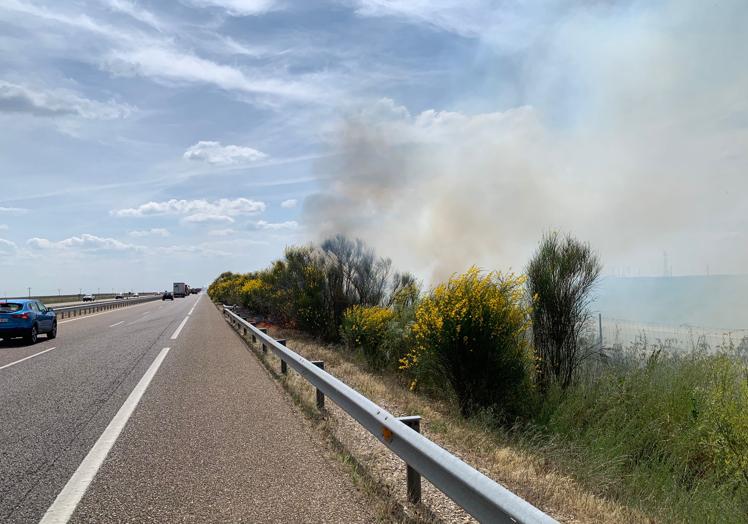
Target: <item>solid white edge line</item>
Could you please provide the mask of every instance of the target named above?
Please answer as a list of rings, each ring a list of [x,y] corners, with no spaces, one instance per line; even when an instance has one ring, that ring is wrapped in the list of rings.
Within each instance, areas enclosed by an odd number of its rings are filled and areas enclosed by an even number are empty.
[[[194,311],[200,299],[201,295],[198,295],[198,297],[195,303],[192,307],[188,314],[189,317]]]
[[[119,322],[118,322],[109,326],[110,328],[113,327],[123,324],[125,322],[124,320]]]
[[[12,366],[19,363],[35,357],[50,351],[56,349],[56,347],[52,347],[47,349],[18,360],[2,366],[0,366],[0,370],[11,367]]]
[[[42,518],[39,524],[64,524],[68,522],[88,488],[129,419],[169,351],[169,347],[163,348],[104,431]]]
[[[187,315],[170,338],[173,340],[177,339],[189,318]]]

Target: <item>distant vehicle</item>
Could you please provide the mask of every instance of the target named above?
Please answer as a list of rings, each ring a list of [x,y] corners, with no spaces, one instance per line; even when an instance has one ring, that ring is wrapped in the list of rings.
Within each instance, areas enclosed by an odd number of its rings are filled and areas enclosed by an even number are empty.
[[[82,301],[85,302],[95,301],[95,296],[91,295],[92,294],[87,294],[82,297]]]
[[[54,339],[57,334],[57,321],[55,312],[37,300],[27,299],[16,299],[12,301],[0,302],[0,338],[7,339],[17,337],[23,337],[27,342],[32,344],[36,343],[39,334],[45,333],[48,339]]]
[[[132,298],[139,298],[140,294],[139,296],[139,293],[134,293],[132,296]]]
[[[115,296],[115,300],[124,300],[124,298],[125,298],[123,294],[118,294]]]
[[[170,292],[167,291],[163,293],[162,297],[162,301],[169,300],[174,300],[174,295]]]
[[[185,283],[179,282],[174,282],[173,287],[173,296],[176,298],[184,298],[188,293],[189,295],[188,287]]]

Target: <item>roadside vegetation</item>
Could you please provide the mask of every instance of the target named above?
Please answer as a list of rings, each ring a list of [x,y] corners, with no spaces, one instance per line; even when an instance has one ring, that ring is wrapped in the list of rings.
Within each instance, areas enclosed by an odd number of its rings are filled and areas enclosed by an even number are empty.
[[[589,328],[589,305],[601,265],[593,249],[571,237],[549,232],[542,240],[523,275],[483,271],[474,266],[427,291],[410,274],[394,272],[390,259],[379,257],[361,241],[338,236],[317,245],[288,248],[283,258],[264,270],[245,274],[222,273],[207,290],[214,301],[238,305],[285,328],[303,332],[384,383],[402,388],[402,394],[443,406],[472,430],[479,429],[493,446],[508,445],[550,465],[596,494],[661,521],[748,522],[748,364],[737,350],[701,348],[689,354],[671,354],[656,345],[603,352]]]

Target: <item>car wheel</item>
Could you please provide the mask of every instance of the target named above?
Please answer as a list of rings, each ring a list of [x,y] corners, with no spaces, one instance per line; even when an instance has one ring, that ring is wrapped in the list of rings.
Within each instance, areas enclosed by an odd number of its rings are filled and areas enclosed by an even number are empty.
[[[54,322],[53,326],[50,332],[47,333],[47,339],[52,339],[56,338],[57,334],[57,322]]]
[[[35,344],[37,342],[38,334],[38,329],[36,325],[33,325],[27,336],[25,337],[27,342],[31,344]]]

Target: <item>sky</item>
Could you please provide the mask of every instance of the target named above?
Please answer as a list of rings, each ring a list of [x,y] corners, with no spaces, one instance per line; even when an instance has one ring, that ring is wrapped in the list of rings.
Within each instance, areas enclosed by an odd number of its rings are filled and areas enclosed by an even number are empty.
[[[33,294],[166,289],[176,280],[204,286],[223,271],[255,271],[282,255],[284,247],[340,232],[364,239],[399,267],[432,282],[475,264],[487,269],[521,271],[544,232],[565,231],[594,246],[610,275],[662,275],[666,257],[673,274],[744,274],[748,255],[748,61],[748,3],[742,0],[567,1],[521,2],[505,0],[169,0],[0,1],[0,294]]]

